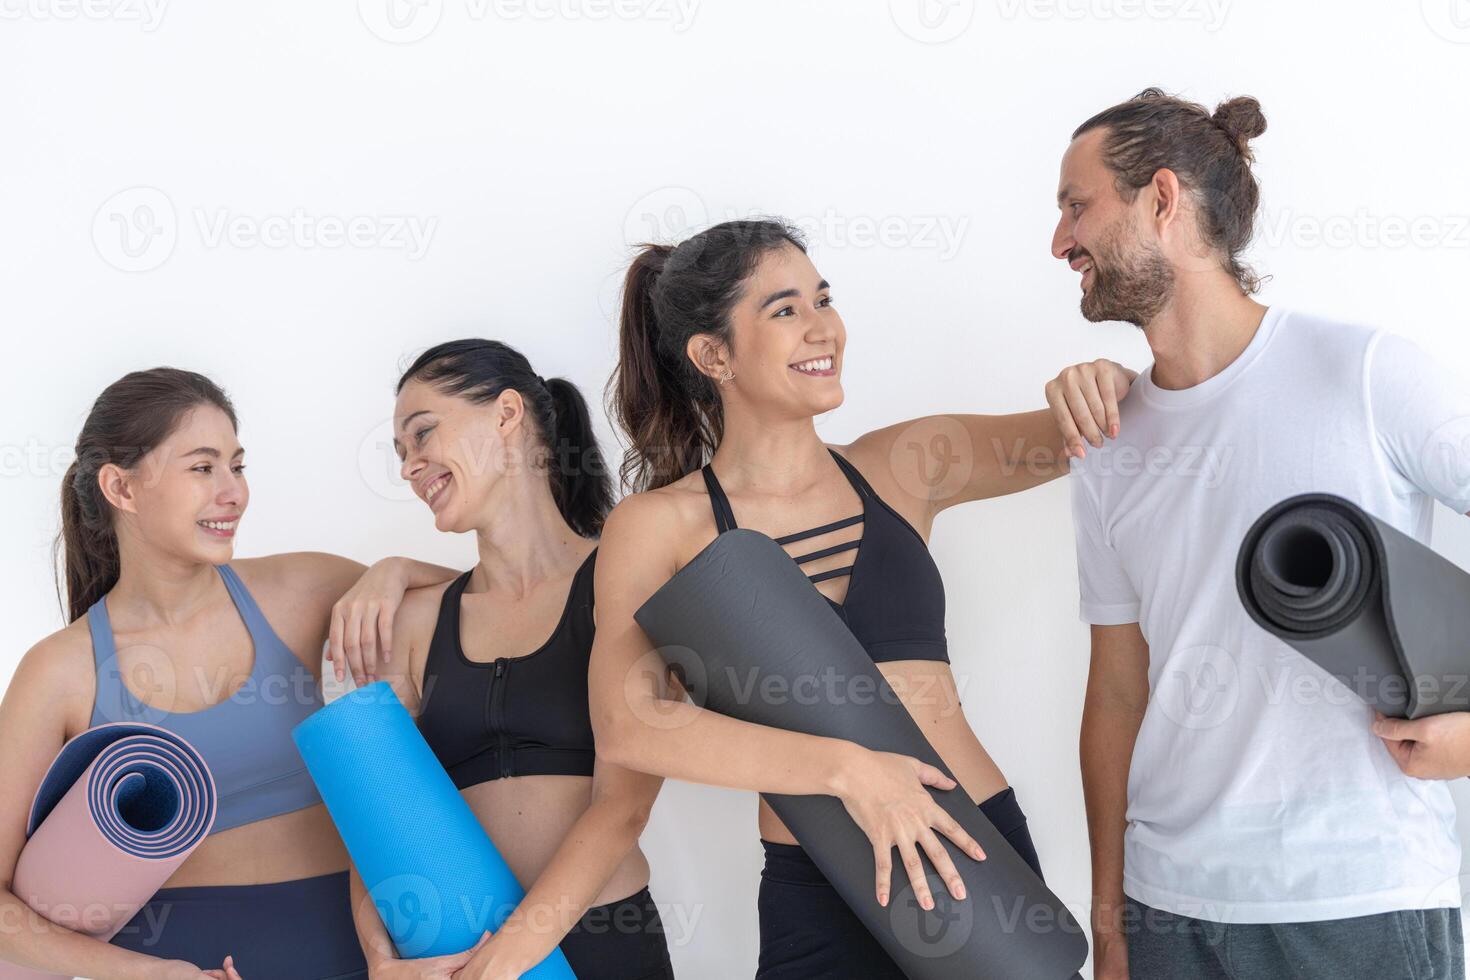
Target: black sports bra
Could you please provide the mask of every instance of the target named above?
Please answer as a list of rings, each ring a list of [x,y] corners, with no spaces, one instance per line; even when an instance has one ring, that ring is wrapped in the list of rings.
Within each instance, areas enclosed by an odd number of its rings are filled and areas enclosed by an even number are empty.
[[[466,659],[460,640],[460,601],[472,570],[461,575],[445,590],[424,670],[424,696],[418,720],[420,731],[459,789],[504,777],[546,774],[592,776],[595,754],[588,700],[588,669],[593,636],[593,576],[595,547],[574,575],[560,621],[547,641],[530,654],[481,662]]]
[[[773,539],[782,545],[863,523],[861,536],[794,557],[798,564],[856,549],[851,565],[807,575],[812,583],[845,575],[850,577],[844,601],[840,604],[823,594],[875,662],[906,660],[949,660],[944,626],[945,600],[943,580],[920,534],[876,493],[857,469],[838,452],[828,450],[862,501],[863,512],[822,526]],[[737,526],[728,500],[709,463],[702,469],[719,534]]]

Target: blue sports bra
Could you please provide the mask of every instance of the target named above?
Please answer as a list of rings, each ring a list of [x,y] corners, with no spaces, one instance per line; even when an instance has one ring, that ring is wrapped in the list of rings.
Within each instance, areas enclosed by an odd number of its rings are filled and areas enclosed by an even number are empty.
[[[799,564],[856,549],[852,564],[807,575],[812,583],[846,575],[851,577],[842,604],[822,595],[876,662],[907,660],[949,661],[945,631],[945,598],[943,581],[924,541],[917,531],[876,493],[853,464],[834,450],[828,450],[862,501],[862,512],[822,526],[773,539],[783,545],[862,523],[861,535],[793,558]],[[719,534],[737,526],[727,497],[710,464],[702,468]]]
[[[140,701],[122,681],[104,595],[87,612],[97,670],[97,690],[90,726],[116,722],[142,722],[167,728],[193,744],[209,767],[218,793],[217,817],[210,834],[322,802],[290,735],[292,728],[324,704],[319,685],[312,673],[278,637],[233,569],[224,564],[215,566],[248,629],[255,653],[250,678],[228,699],[195,712],[172,713]],[[157,687],[174,688],[173,684],[159,685],[156,679],[142,678]]]

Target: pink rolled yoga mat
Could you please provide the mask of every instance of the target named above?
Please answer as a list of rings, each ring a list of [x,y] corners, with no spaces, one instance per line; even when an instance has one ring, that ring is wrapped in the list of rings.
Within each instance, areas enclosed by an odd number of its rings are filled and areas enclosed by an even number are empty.
[[[18,857],[12,891],[37,913],[61,926],[109,941],[151,898],[209,832],[216,818],[216,792],[212,775],[200,754],[177,734],[152,724],[116,723],[90,728],[67,742],[49,768],[36,793],[27,825],[27,841]],[[0,960],[0,980],[55,980],[56,976]]]

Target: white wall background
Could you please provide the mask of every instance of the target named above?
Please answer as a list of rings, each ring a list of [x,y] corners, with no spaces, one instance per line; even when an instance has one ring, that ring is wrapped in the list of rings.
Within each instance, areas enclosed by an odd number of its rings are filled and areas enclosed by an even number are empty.
[[[98,0],[0,0],[0,220],[0,306],[6,373],[0,392],[0,592],[8,634],[0,650],[0,681],[30,644],[62,624],[50,572],[59,480],[82,417],[100,388],[127,370],[169,363],[206,372],[229,390],[240,409],[254,495],[238,554],[325,548],[365,561],[396,552],[468,567],[473,541],[442,536],[390,475],[382,440],[398,367],[427,344],[471,333],[502,338],[524,349],[542,374],[570,376],[596,401],[614,360],[616,286],[631,242],[759,210],[806,221],[849,328],[844,406],[819,423],[838,442],[901,418],[934,412],[997,412],[1038,407],[1043,383],[1066,363],[1106,354],[1141,368],[1148,350],[1133,327],[1088,325],[1077,312],[1077,278],[1048,255],[1058,160],[1072,127],[1094,111],[1156,83],[1207,102],[1241,92],[1261,99],[1271,128],[1256,144],[1265,203],[1254,260],[1273,276],[1265,300],[1392,326],[1455,363],[1470,355],[1464,295],[1470,269],[1470,5],[1464,0],[1287,4],[1256,0],[376,0],[319,4],[266,0],[244,5]],[[947,581],[952,656],[972,723],[1019,790],[1053,887],[1083,915],[1090,887],[1076,741],[1086,664],[1064,483],[951,511],[938,520],[931,545]],[[723,980],[753,973],[759,857],[752,797],[670,783],[645,838],[682,975]],[[1470,524],[1441,513],[1436,543],[1457,562],[1470,566]]]

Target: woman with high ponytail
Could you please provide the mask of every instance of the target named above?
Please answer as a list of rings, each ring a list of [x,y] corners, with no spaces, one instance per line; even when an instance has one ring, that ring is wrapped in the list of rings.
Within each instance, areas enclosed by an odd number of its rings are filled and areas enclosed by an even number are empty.
[[[919,760],[725,717],[678,698],[679,690],[648,664],[660,656],[634,619],[633,612],[719,533],[738,526],[755,527],[783,545],[865,648],[974,801],[1039,875],[1039,863],[1015,795],[965,718],[948,661],[942,580],[926,546],[934,517],[948,506],[1034,487],[1067,471],[1065,438],[1048,410],[1005,416],[939,415],[896,422],[843,445],[824,444],[813,421],[844,401],[840,376],[848,337],[830,286],[817,272],[796,229],[777,219],[719,223],[676,246],[646,246],[633,261],[624,283],[619,364],[609,386],[612,410],[629,439],[621,471],[631,490],[607,518],[597,575],[600,621],[592,659],[592,712],[600,754],[635,771],[766,793],[837,796],[873,844],[878,901],[887,905],[894,847],[901,854],[915,897],[926,909],[935,907],[919,854],[927,857],[957,900],[965,896],[941,835],[979,859],[979,846],[934,801],[926,788],[955,789],[957,782]],[[759,892],[760,949],[757,978],[853,977],[902,979],[903,975],[764,801],[758,819],[766,860]],[[1074,413],[1107,431],[1132,375],[1109,361],[1087,366],[1093,384],[1079,394]]]
[[[351,913],[347,854],[293,743],[290,729],[322,705],[321,654],[339,598],[352,586],[362,601],[390,610],[408,587],[444,580],[449,570],[406,560],[389,559],[370,570],[343,557],[307,552],[234,560],[232,542],[250,498],[234,408],[225,393],[204,375],[164,366],[127,374],[104,389],[88,412],[61,487],[61,530],[57,541],[67,625],[26,652],[0,702],[0,859],[7,884],[25,839],[26,811],[48,766],[67,739],[110,722],[142,722],[170,729],[193,744],[211,770],[218,797],[212,830],[144,907],[108,941],[65,929],[31,910],[9,887],[0,892],[0,919],[26,927],[0,929],[0,958],[44,973],[87,977],[343,978],[368,976]],[[371,624],[359,627],[354,647],[378,632]]]
[[[458,977],[518,978],[560,945],[579,980],[657,980],[674,976],[662,924],[648,889],[649,865],[637,843],[663,780],[612,765],[596,753],[588,706],[588,667],[595,628],[593,582],[598,536],[612,503],[612,488],[585,400],[571,380],[538,375],[523,354],[498,340],[466,339],[440,344],[422,353],[400,376],[394,413],[394,441],[404,478],[428,508],[438,531],[475,534],[480,560],[451,582],[409,591],[395,617],[395,657],[378,670],[416,719],[421,732],[528,892],[515,910],[476,950]],[[419,961],[396,959],[387,933],[355,872],[352,877],[359,935],[375,977],[421,976]]]

